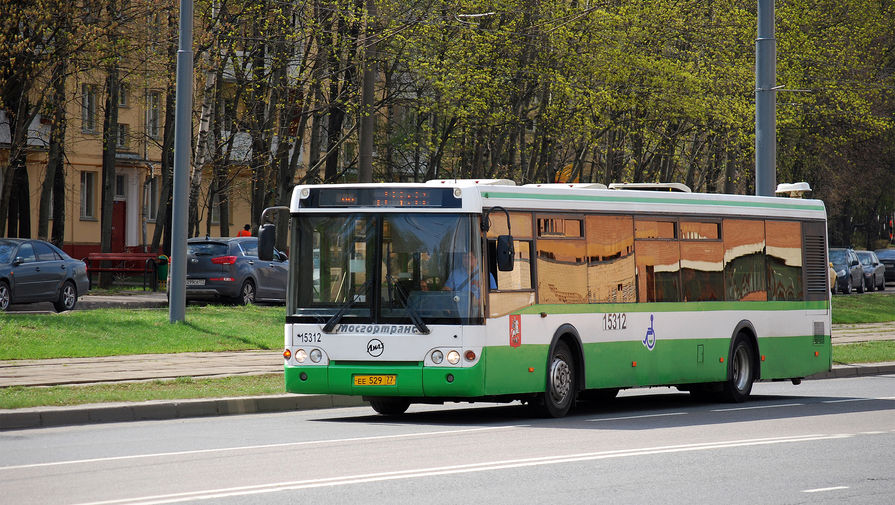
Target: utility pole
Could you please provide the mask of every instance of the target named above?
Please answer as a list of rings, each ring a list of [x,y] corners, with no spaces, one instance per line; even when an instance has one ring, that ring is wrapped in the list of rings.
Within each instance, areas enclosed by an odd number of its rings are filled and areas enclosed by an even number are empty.
[[[192,40],[193,12],[193,0],[180,0],[179,47],[177,57],[175,100],[175,126],[172,222],[171,247],[171,275],[169,289],[169,323],[181,322],[185,320],[186,246],[188,221],[188,192],[191,151],[191,126],[193,63]]]
[[[775,79],[776,69],[775,6],[774,0],[758,0],[757,9],[756,68],[756,78],[755,101],[756,105],[755,158],[755,195],[760,196],[774,196],[776,187],[776,90]]]
[[[374,59],[376,52],[376,37],[372,24],[375,23],[376,11],[374,0],[366,0],[367,16],[363,39],[363,78],[361,103],[362,101],[359,134],[359,157],[358,182],[372,182],[372,168],[374,125],[373,107],[374,101],[374,83],[376,76],[376,64]]]

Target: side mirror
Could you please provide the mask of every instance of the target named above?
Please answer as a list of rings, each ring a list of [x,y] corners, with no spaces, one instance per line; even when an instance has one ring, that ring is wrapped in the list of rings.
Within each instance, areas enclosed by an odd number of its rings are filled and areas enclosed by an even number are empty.
[[[514,259],[515,253],[512,235],[501,235],[497,237],[496,257],[498,271],[512,271],[514,268]]]
[[[14,259],[12,263],[13,266],[18,266],[24,263],[24,258],[19,256]]]
[[[258,232],[258,255],[260,260],[265,261],[271,261],[274,257],[274,247],[276,239],[276,230],[275,225],[269,223],[261,226]]]

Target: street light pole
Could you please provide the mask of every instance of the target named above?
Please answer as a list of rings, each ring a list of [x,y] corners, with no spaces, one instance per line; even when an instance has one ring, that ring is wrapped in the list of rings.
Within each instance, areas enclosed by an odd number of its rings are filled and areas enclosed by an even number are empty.
[[[774,196],[776,187],[776,88],[775,83],[776,65],[775,14],[774,0],[758,0],[757,10],[756,69],[756,80],[755,101],[756,105],[755,158],[755,195],[760,196]]]
[[[181,322],[185,320],[186,245],[188,219],[188,177],[191,155],[191,122],[193,67],[192,36],[193,18],[193,0],[180,0],[179,48],[177,55],[175,102],[175,127],[172,226],[171,247],[171,278],[169,286],[169,323]]]

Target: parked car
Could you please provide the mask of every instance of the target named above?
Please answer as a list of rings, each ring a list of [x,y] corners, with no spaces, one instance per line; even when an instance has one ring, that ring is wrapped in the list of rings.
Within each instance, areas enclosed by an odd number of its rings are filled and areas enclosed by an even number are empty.
[[[895,249],[879,249],[875,251],[875,253],[880,261],[885,267],[885,282],[895,282]]]
[[[221,299],[244,305],[262,301],[285,303],[288,267],[288,259],[285,253],[274,250],[274,260],[264,262],[258,258],[258,238],[254,237],[210,238],[190,238],[187,243],[186,300],[211,299]]]
[[[829,248],[829,257],[837,276],[836,286],[839,291],[845,294],[849,294],[854,289],[861,293],[865,292],[864,283],[864,276],[861,264],[854,250],[847,248]]]
[[[76,305],[79,295],[87,292],[89,284],[85,262],[72,258],[54,245],[42,240],[6,238],[0,240],[0,311],[6,311],[11,304],[43,302],[52,302],[57,312],[72,310]]]
[[[866,288],[871,291],[876,289],[885,290],[885,266],[881,263],[876,254],[872,251],[855,251],[861,263],[864,276],[864,283]]]

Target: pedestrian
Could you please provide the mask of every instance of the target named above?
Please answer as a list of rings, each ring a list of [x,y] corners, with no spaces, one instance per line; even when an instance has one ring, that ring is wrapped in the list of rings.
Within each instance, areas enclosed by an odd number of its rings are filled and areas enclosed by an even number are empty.
[[[251,232],[250,230],[251,228],[249,224],[245,224],[242,230],[239,231],[237,235],[239,237],[247,236],[251,236]]]

